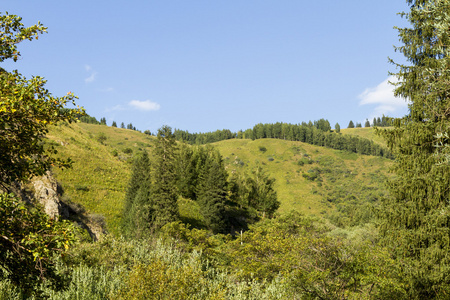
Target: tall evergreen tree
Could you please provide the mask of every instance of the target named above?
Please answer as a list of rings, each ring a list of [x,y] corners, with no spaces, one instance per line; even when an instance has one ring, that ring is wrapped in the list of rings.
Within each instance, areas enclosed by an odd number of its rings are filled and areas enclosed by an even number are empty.
[[[194,153],[193,149],[185,144],[180,145],[176,161],[177,186],[179,193],[182,197],[191,199],[196,201],[197,182],[198,178],[197,165],[197,157]]]
[[[143,154],[135,158],[133,163],[132,174],[126,193],[122,225],[122,232],[127,236],[137,238],[145,236],[151,228],[152,213],[151,192],[150,164],[148,155],[145,151]]]
[[[177,202],[178,196],[176,185],[176,175],[175,154],[176,148],[175,139],[170,126],[164,126],[158,130],[157,141],[154,152],[155,160],[153,171],[152,200],[154,213],[152,217],[152,223],[155,228],[159,228],[168,223],[175,221],[179,219],[178,206]]]
[[[211,149],[209,152],[208,158],[202,168],[200,175],[198,187],[198,202],[205,222],[208,228],[216,233],[221,232],[225,232],[226,228],[225,211],[225,205],[227,194],[227,173],[224,166],[222,158],[219,152]]]
[[[364,128],[365,127],[367,127],[365,128],[370,127],[370,123],[368,119],[366,119],[365,124]]]
[[[350,120],[350,121],[347,128],[355,128],[355,126],[352,120]]]
[[[117,127],[117,123],[114,121],[113,121],[111,126],[113,127]]]
[[[404,54],[410,65],[395,64],[400,71],[395,75],[400,79],[394,94],[410,100],[409,115],[401,120],[396,120],[394,129],[382,131],[397,158],[394,170],[396,176],[389,181],[390,197],[384,200],[381,211],[381,232],[390,246],[403,271],[402,277],[405,281],[405,287],[410,299],[423,299],[448,298],[450,291],[450,170],[449,164],[439,164],[439,148],[433,147],[438,141],[439,133],[448,132],[450,125],[449,119],[450,115],[450,71],[450,0],[407,0],[411,8],[405,15],[413,28],[398,28],[400,39],[404,45],[395,49]]]

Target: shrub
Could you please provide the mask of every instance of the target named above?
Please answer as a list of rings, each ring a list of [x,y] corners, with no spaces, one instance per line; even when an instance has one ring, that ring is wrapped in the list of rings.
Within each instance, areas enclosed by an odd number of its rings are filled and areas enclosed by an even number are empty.
[[[102,132],[100,132],[97,137],[97,141],[103,145],[104,143],[107,139],[106,135]]]

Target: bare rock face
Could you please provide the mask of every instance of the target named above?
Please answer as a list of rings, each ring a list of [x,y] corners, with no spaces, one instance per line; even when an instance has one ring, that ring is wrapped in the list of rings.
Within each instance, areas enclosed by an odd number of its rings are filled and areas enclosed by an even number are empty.
[[[50,171],[46,171],[48,172],[42,176],[36,177],[31,180],[31,182],[34,188],[34,197],[39,203],[43,205],[46,214],[53,218],[57,219],[61,216],[67,216],[67,210],[63,209],[63,206],[58,194],[58,184],[56,180],[52,175]]]

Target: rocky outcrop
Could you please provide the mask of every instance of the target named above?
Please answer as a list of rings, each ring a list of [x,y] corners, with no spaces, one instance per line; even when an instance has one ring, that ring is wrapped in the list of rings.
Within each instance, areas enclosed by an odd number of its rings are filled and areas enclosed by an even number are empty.
[[[34,198],[42,205],[46,214],[53,218],[57,219],[61,218],[70,220],[77,223],[83,229],[87,230],[93,240],[96,241],[102,238],[107,232],[105,228],[104,218],[99,215],[89,215],[81,205],[69,202],[67,204],[60,199],[64,191],[50,171],[46,171],[48,172],[42,176],[34,177],[28,185],[33,191],[24,192],[27,190],[22,187],[22,194],[24,199]]]
[[[64,208],[63,204],[60,199],[58,192],[58,184],[56,180],[48,170],[44,176],[34,177],[31,181],[34,191],[34,197],[44,208],[45,213],[52,218],[58,218],[62,216],[66,218],[68,217],[68,210]]]

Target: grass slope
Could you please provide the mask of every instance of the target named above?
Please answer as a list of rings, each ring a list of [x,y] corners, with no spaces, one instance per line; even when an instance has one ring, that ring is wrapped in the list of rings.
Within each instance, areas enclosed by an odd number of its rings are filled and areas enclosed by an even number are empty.
[[[152,146],[153,138],[147,135],[135,131],[111,127],[81,123],[76,123],[69,126],[63,125],[52,127],[47,136],[49,143],[55,146],[61,157],[69,157],[74,161],[72,169],[62,170],[55,168],[53,171],[57,178],[62,184],[66,196],[73,202],[82,204],[88,212],[103,215],[107,223],[109,232],[116,233],[121,219],[124,197],[131,172],[131,166],[127,161],[133,154],[141,149],[149,150]],[[105,136],[106,140],[102,143],[98,141],[100,136]]]
[[[341,133],[350,135],[354,135],[372,140],[373,142],[378,144],[386,148],[386,144],[384,140],[381,136],[377,135],[375,130],[371,127],[362,127],[360,128],[353,128],[341,129]]]
[[[232,139],[213,144],[222,154],[229,172],[249,172],[258,165],[262,166],[270,176],[276,178],[276,188],[281,205],[279,212],[284,213],[291,210],[318,215],[331,213],[342,204],[340,199],[353,199],[357,202],[365,201],[371,197],[377,197],[383,194],[382,183],[391,161],[378,157],[364,156],[303,143],[276,139],[244,140]],[[52,127],[48,135],[48,144],[55,145],[61,157],[71,157],[74,161],[73,168],[66,170],[55,169],[54,173],[63,186],[66,196],[73,202],[82,204],[88,213],[104,215],[110,232],[117,234],[123,207],[123,201],[131,171],[130,158],[139,151],[145,150],[151,153],[156,138],[136,131],[99,125],[76,123],[69,126],[63,125]],[[189,200],[180,199],[180,214],[187,218],[196,218],[198,207]],[[362,132],[368,137],[372,135],[367,128],[357,131]]]
[[[343,188],[347,188],[349,193],[354,193],[356,197],[360,197],[369,190],[379,190],[383,193],[381,186],[391,161],[380,157],[366,156],[310,145],[305,143],[288,141],[276,139],[260,139],[258,140],[227,140],[213,144],[222,154],[230,172],[244,172],[261,165],[270,175],[276,179],[276,188],[281,205],[279,211],[281,213],[294,210],[317,215],[328,213],[335,207],[337,201],[330,201],[331,195]],[[315,173],[320,173],[316,180],[309,180],[303,176],[304,173],[308,174]],[[266,149],[265,153],[259,149]]]

